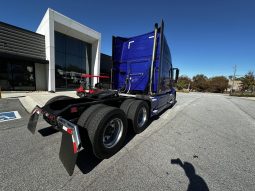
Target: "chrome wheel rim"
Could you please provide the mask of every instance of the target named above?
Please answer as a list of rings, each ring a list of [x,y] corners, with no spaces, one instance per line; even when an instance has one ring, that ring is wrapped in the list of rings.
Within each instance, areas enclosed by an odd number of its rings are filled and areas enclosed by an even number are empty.
[[[118,118],[115,118],[113,119],[107,123],[104,129],[103,136],[103,143],[104,147],[108,148],[112,148],[113,147],[118,143],[122,136],[123,132],[123,124],[122,120]]]
[[[138,113],[137,122],[139,128],[140,128],[146,123],[147,119],[147,111],[145,107],[143,107],[145,106],[141,107]]]

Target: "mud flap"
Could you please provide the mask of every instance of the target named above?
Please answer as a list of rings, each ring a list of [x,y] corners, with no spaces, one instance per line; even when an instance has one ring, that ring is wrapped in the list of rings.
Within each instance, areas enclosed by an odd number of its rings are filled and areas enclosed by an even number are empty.
[[[73,174],[77,158],[81,145],[80,137],[79,136],[78,127],[70,122],[60,117],[59,116],[57,120],[58,122],[58,126],[63,130],[62,133],[62,139],[60,149],[59,157],[62,163],[70,176]]]
[[[66,132],[63,132],[62,137],[61,145],[60,150],[59,157],[62,163],[70,176],[73,174],[77,158],[79,152],[75,153],[74,152],[72,140],[72,136]]]
[[[40,112],[41,108],[38,106],[36,106],[32,112],[32,115],[30,117],[29,122],[27,127],[29,131],[33,134],[35,133],[36,128],[39,117]]]

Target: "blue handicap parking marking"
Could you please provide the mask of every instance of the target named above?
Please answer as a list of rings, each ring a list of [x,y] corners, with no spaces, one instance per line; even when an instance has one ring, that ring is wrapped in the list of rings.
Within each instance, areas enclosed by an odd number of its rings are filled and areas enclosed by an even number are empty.
[[[1,112],[0,115],[0,122],[8,121],[12,120],[19,119],[21,118],[20,113],[19,115],[18,111],[11,111],[9,112]]]

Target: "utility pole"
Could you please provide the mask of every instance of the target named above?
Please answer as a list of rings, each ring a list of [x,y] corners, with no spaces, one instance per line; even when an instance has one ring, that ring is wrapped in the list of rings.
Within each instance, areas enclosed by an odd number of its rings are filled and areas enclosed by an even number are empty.
[[[231,95],[233,93],[234,83],[236,75],[236,65],[234,65],[234,74],[232,78],[232,82]]]

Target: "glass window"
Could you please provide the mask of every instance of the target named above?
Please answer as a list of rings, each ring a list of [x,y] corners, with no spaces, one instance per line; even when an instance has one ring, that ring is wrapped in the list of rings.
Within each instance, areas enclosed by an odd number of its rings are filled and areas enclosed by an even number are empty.
[[[88,62],[87,58],[82,58],[81,63],[81,73],[83,73],[83,74],[87,72],[85,71],[90,71],[90,69],[88,65],[86,68],[86,63],[88,63]]]
[[[161,68],[160,83],[160,91],[164,91],[169,90],[169,89],[171,86],[171,73],[170,75],[172,65],[171,60],[171,56],[169,48],[166,41],[165,37],[163,37],[163,45],[162,43],[163,49],[163,55]]]
[[[82,68],[81,70],[82,62],[82,58],[80,57],[75,56],[71,55],[66,55],[66,59],[67,63],[66,70],[68,75],[67,76],[67,87],[70,88],[74,88],[79,86],[79,83],[80,77],[82,73]]]
[[[75,88],[79,86],[79,82],[81,74],[86,73],[90,73],[91,57],[91,44],[89,44],[80,40],[67,36],[58,32],[55,32],[55,60],[56,68],[55,66],[56,80],[56,88]]]
[[[73,39],[75,38],[67,37],[66,52],[68,54],[75,55],[81,57],[82,57],[82,51],[81,46],[82,48],[82,42],[79,40]]]
[[[62,69],[62,70],[65,69],[66,66],[65,55],[64,53],[56,51],[55,54],[55,68]]]
[[[14,91],[15,90],[35,90],[35,85],[34,68],[34,64],[31,63],[21,62],[16,61],[16,62],[12,64],[12,70],[13,76],[12,74],[13,80],[12,78],[13,84]]]
[[[80,57],[75,56],[71,55],[66,55],[66,61],[67,65],[66,66],[66,70],[72,71],[81,72],[82,58]]]
[[[3,60],[0,60],[0,86],[2,90],[13,90],[12,85],[12,77],[11,66],[11,62],[10,64],[8,60],[1,59]]]
[[[66,73],[65,75],[66,71],[65,72],[66,68],[65,54],[61,52],[56,51],[55,54],[55,79],[56,87],[63,88],[67,87],[66,86]]]
[[[58,32],[55,32],[55,50],[59,52],[65,53],[66,49],[65,51],[66,45],[66,40],[65,35],[62,34]]]
[[[3,91],[4,90],[35,90],[35,82],[34,67],[34,63],[26,61],[17,60],[9,59],[5,59],[1,58],[0,63],[0,85]]]

